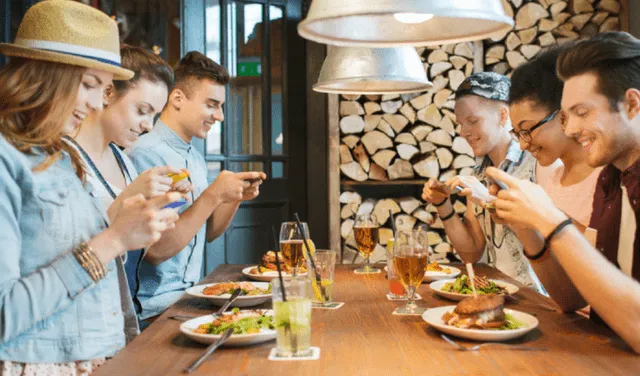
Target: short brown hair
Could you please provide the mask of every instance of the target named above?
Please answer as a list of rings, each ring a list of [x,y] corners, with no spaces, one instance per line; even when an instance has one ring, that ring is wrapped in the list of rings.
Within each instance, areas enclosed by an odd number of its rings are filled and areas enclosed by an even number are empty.
[[[626,32],[605,32],[597,35],[591,39],[580,41],[571,48],[560,55],[558,59],[557,70],[558,76],[564,81],[581,74],[594,73],[598,78],[598,91],[608,99],[612,109],[616,110],[620,102],[624,100],[624,96],[627,90],[631,88],[640,89],[640,41]]]
[[[189,95],[194,81],[199,81],[206,79],[213,81],[218,84],[223,86],[229,83],[230,79],[230,75],[226,68],[215,62],[201,53],[196,51],[191,51],[186,54],[174,68],[176,88],[178,88],[185,92],[186,95]]]
[[[146,79],[152,82],[157,83],[161,82],[165,84],[169,92],[173,89],[174,81],[174,76],[173,71],[170,65],[160,57],[140,47],[127,45],[123,45],[120,50],[121,58],[121,67],[134,71],[135,75],[132,79],[128,80],[113,81],[116,96],[121,96],[129,89],[135,85],[135,83],[141,79]]]

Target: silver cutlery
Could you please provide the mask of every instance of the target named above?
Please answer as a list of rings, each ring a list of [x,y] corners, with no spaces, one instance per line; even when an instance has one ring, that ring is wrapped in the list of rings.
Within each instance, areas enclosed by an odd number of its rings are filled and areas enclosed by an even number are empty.
[[[236,299],[242,294],[242,289],[238,288],[233,291],[230,297],[217,312],[213,313],[212,316],[217,317],[221,316]],[[175,315],[167,317],[168,319],[179,320],[177,321],[187,320],[195,318],[195,316],[185,315]]]
[[[459,344],[448,337],[444,334],[441,334],[441,337],[447,342],[453,346],[460,351],[477,351],[482,348],[488,346],[500,346],[508,348],[510,350],[533,351],[547,351],[547,348],[534,347],[521,345],[514,345],[502,343],[493,342],[489,342],[480,344],[473,346],[466,346]]]
[[[204,361],[209,356],[220,346],[228,339],[233,332],[234,328],[229,328],[217,341],[207,347],[207,348],[200,357],[193,362],[189,367],[185,369],[185,373],[190,373],[196,370]]]

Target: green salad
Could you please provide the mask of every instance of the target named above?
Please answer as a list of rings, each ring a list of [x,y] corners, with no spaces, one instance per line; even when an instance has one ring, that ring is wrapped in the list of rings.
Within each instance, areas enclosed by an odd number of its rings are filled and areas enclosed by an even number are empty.
[[[511,314],[505,313],[505,324],[502,326],[496,329],[497,330],[510,330],[519,329],[525,327],[528,325],[518,320],[513,316]]]
[[[221,334],[230,328],[234,329],[233,334],[251,334],[260,332],[261,329],[275,329],[273,316],[268,316],[258,311],[254,311],[249,313],[245,312],[241,313],[237,307],[232,310],[233,315],[225,315],[216,320],[211,323],[203,324],[198,327],[194,332],[201,334]]]
[[[463,275],[455,279],[455,281],[446,283],[444,285],[441,289],[441,291],[458,293],[470,295],[474,293],[468,279],[468,275]],[[484,279],[483,286],[476,285],[476,290],[477,294],[505,294],[507,290],[503,287],[499,286],[492,281]]]

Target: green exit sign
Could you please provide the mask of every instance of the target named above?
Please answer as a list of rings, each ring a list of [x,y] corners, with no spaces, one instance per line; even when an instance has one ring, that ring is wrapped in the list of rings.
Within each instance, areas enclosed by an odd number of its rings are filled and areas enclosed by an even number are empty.
[[[237,76],[248,76],[250,77],[261,76],[261,62],[239,62],[237,65]]]

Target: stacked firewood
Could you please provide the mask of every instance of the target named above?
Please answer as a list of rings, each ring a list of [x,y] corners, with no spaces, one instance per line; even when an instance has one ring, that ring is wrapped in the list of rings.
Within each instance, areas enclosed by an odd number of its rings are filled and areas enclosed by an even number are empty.
[[[415,197],[409,197],[376,199],[372,198],[363,199],[361,195],[354,191],[344,191],[340,196],[342,224],[341,229],[341,234],[347,253],[355,256],[356,243],[353,232],[353,228],[356,223],[357,216],[364,214],[372,214],[379,227],[379,245],[371,259],[379,260],[384,258],[384,249],[388,240],[393,237],[391,213],[393,213],[394,226],[398,230],[410,230],[423,227],[427,232],[429,244],[434,252],[433,258],[443,261],[452,250],[443,231],[443,226],[436,212],[436,208]],[[459,213],[465,212],[466,206],[457,200],[453,208]],[[347,256],[343,260],[347,262],[351,259]]]
[[[343,96],[340,105],[340,130],[343,138],[340,146],[341,170],[345,177],[356,181],[375,180],[379,181],[421,178],[438,178],[445,180],[460,173],[464,175],[470,174],[475,163],[470,146],[459,134],[454,113],[454,92],[466,77],[473,72],[473,45],[468,42],[439,48],[424,50],[422,56],[426,59],[425,66],[433,83],[432,89],[418,95]]]
[[[600,32],[620,30],[620,0],[533,0],[528,2],[521,0],[502,0],[503,4],[508,16],[514,17],[515,23],[513,30],[486,41],[484,59],[485,69],[508,75],[517,67],[533,57],[543,48],[573,40],[591,37]]]

